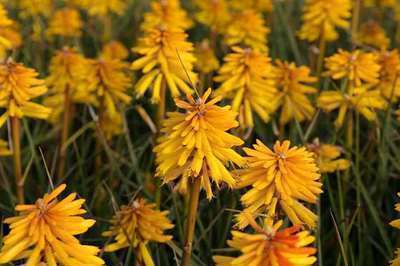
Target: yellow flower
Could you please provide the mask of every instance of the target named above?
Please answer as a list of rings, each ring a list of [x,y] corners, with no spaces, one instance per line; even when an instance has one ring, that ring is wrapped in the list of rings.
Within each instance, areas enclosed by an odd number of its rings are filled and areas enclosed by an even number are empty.
[[[86,78],[90,71],[88,61],[73,48],[64,47],[62,50],[56,52],[55,56],[51,60],[49,70],[50,70],[50,74],[46,80],[46,82],[50,89],[50,96],[44,100],[44,105],[52,108],[52,113],[48,119],[52,122],[57,122],[64,109],[64,102],[67,95],[71,101],[77,103],[93,103],[94,99],[91,93],[85,85]]]
[[[168,117],[164,122],[162,130],[162,137],[159,138],[159,143],[154,150],[156,154],[157,170],[157,176],[161,177],[165,183],[177,182],[177,188],[182,193],[186,193],[189,184],[192,178],[201,178],[201,185],[205,189],[208,199],[211,199],[213,195],[211,185],[211,181],[218,185],[225,183],[232,188],[236,181],[226,167],[230,161],[241,167],[244,163],[244,159],[231,148],[237,146],[244,144],[241,139],[230,134],[224,131],[237,127],[238,123],[235,119],[237,113],[231,111],[229,106],[221,107],[214,105],[222,99],[217,97],[207,102],[212,90],[210,88],[202,97],[195,100],[192,96],[188,95],[188,102],[180,100],[175,100],[177,106],[185,110],[185,113],[177,112],[168,113]]]
[[[346,116],[349,112],[351,110],[358,112],[362,115],[369,121],[375,121],[377,117],[376,110],[384,109],[386,107],[386,103],[384,99],[381,95],[379,91],[374,89],[369,89],[365,87],[359,87],[345,91],[323,91],[318,98],[317,103],[318,107],[325,111],[330,112],[336,109],[339,109],[338,117],[335,121],[336,128],[341,128],[345,120]]]
[[[6,10],[2,4],[0,4],[0,59],[5,59],[8,50],[18,48],[21,44],[22,42],[20,34],[17,31],[16,27],[16,23],[12,20],[8,18],[8,15]]]
[[[236,188],[252,187],[241,197],[241,202],[246,208],[243,213],[237,215],[237,220],[239,228],[244,228],[248,224],[244,213],[249,213],[253,216],[264,213],[267,210],[277,201],[280,206],[289,218],[293,224],[305,224],[315,228],[318,217],[311,211],[304,206],[300,201],[316,204],[318,196],[322,192],[321,188],[320,175],[314,159],[314,153],[307,151],[304,147],[300,147],[295,146],[290,149],[290,142],[286,140],[282,142],[276,141],[272,151],[260,141],[258,139],[254,145],[254,149],[248,148],[243,148],[247,156],[248,168],[234,171],[239,177],[239,181],[235,187]]]
[[[43,37],[45,29],[45,25],[41,23],[41,19],[34,19],[32,23],[32,29],[30,33],[30,38],[35,42],[43,42]]]
[[[105,16],[111,13],[114,13],[121,16],[126,9],[126,2],[128,1],[122,0],[95,0],[97,1],[89,0],[68,0],[68,3],[86,10],[91,16]]]
[[[4,222],[10,225],[11,230],[9,234],[3,238],[3,246],[0,253],[0,264],[8,263],[12,261],[25,259],[27,266],[46,265],[54,266],[59,264],[67,266],[86,265],[104,265],[104,261],[97,256],[99,249],[93,246],[81,245],[79,241],[75,236],[84,233],[95,224],[95,220],[87,219],[82,218],[80,215],[87,212],[81,208],[85,201],[84,199],[76,199],[77,193],[72,193],[60,201],[56,199],[67,186],[61,185],[49,194],[46,193],[43,198],[39,198],[34,205],[17,205],[15,209],[20,213],[18,216],[5,219]]]
[[[79,12],[75,9],[71,8],[64,8],[56,11],[51,18],[49,22],[49,25],[47,29],[47,34],[50,36],[76,37],[79,37],[81,34],[81,29],[83,25]]]
[[[6,141],[0,139],[0,157],[3,156],[8,156],[12,155],[12,152],[8,149],[8,145]]]
[[[272,0],[248,0],[244,1],[240,0],[230,0],[230,7],[235,10],[253,9],[260,12],[272,12],[273,10],[273,4]]]
[[[8,16],[7,12],[5,8],[1,3],[0,5],[0,26],[1,28],[10,26],[14,23],[13,22],[12,20],[8,18]]]
[[[108,244],[104,248],[106,252],[112,252],[123,248],[132,247],[139,251],[137,255],[140,265],[144,264],[146,266],[154,265],[147,247],[147,243],[152,241],[161,243],[165,243],[173,238],[169,235],[164,235],[165,230],[173,228],[174,226],[167,217],[168,211],[160,211],[155,209],[155,204],[149,204],[143,199],[139,198],[134,200],[130,205],[121,207],[121,208],[112,219],[112,225],[109,230],[103,233],[103,236],[114,238],[116,242]]]
[[[281,105],[282,110],[279,121],[281,125],[285,125],[291,120],[295,119],[300,122],[302,121],[311,119],[315,111],[315,109],[310,101],[307,97],[308,94],[313,94],[317,93],[317,89],[307,84],[317,82],[317,79],[310,75],[310,69],[306,66],[297,67],[294,63],[284,62],[277,60],[276,63],[276,81],[278,92],[275,98],[276,104],[274,104],[278,109]]]
[[[118,113],[117,106],[120,103],[129,104],[131,100],[130,96],[126,94],[131,84],[131,79],[127,72],[128,66],[124,62],[117,60],[113,60],[102,58],[89,61],[91,70],[88,78],[89,86],[94,89],[95,89],[99,105],[106,109],[105,111],[112,115]]]
[[[127,92],[131,85],[131,78],[127,73],[128,65],[121,61],[102,58],[95,60],[90,60],[90,71],[87,82],[88,82],[89,91],[94,91],[97,98],[97,105],[99,109],[99,123],[106,136],[118,132],[122,132],[122,129],[113,129],[107,125],[107,121],[117,119],[122,113],[121,104],[126,105],[130,103],[131,99]],[[121,126],[122,126],[122,123],[117,123]],[[107,131],[108,128],[112,131]],[[105,125],[105,127],[101,125]]]
[[[230,46],[237,45],[242,45],[247,46],[253,49],[261,52],[265,52],[268,50],[267,45],[267,35],[270,30],[265,25],[264,20],[261,13],[259,13],[251,9],[247,9],[240,12],[235,13],[227,26],[225,34],[225,40],[226,44]]]
[[[333,41],[338,39],[338,32],[336,31],[336,27],[344,29],[348,29],[350,27],[349,18],[351,18],[351,8],[352,4],[351,0],[306,0],[302,18],[303,23],[301,28],[298,33],[299,38],[311,42],[315,41],[321,38],[327,41]]]
[[[18,30],[18,26],[17,24],[13,22],[14,23],[10,26],[6,27],[1,27],[0,25],[0,61],[4,61],[5,60],[7,56],[7,52],[10,50],[15,50],[21,46],[22,44],[22,38]]]
[[[391,222],[390,221],[390,225],[398,229],[400,229],[400,219],[396,219]],[[398,212],[400,212],[400,203],[396,203],[395,206],[395,210]],[[398,194],[396,195],[400,197],[400,193],[396,193]]]
[[[393,266],[400,266],[400,248],[397,248],[395,252],[395,256],[396,256],[391,262],[390,260],[390,265]]]
[[[375,84],[379,82],[379,75],[380,67],[378,63],[378,58],[376,54],[372,53],[368,53],[358,50],[351,52],[346,51],[339,49],[338,53],[325,59],[325,65],[327,69],[325,75],[330,77],[335,80],[340,79],[347,79],[353,87],[357,87],[361,86],[362,82],[370,84]]]
[[[118,113],[112,114],[112,115],[106,112],[105,113],[101,113],[99,123],[103,133],[106,140],[109,140],[113,138],[112,137],[123,134],[124,132],[124,123],[123,119],[124,119],[123,113]]]
[[[51,13],[53,9],[53,1],[51,0],[19,0],[18,3],[18,7],[22,10],[21,14],[23,18],[30,17],[43,16],[48,17]]]
[[[121,42],[117,41],[111,41],[103,46],[102,50],[101,55],[102,58],[111,59],[124,60],[129,56],[129,52]]]
[[[388,51],[384,50],[377,52],[378,58],[378,62],[381,67],[380,76],[380,80],[377,86],[377,88],[386,99],[392,101],[396,101],[400,96],[400,58],[399,54],[397,50]]]
[[[254,126],[252,111],[256,112],[265,123],[269,120],[269,114],[276,108],[272,105],[273,99],[276,94],[275,82],[271,73],[273,69],[270,58],[263,53],[258,52],[248,48],[232,47],[233,53],[227,55],[224,60],[225,64],[220,68],[218,76],[214,80],[223,84],[216,91],[216,95],[220,95],[227,98],[232,99],[232,110],[239,113],[239,119],[241,126],[250,128]]]
[[[321,173],[331,173],[337,171],[345,170],[350,167],[350,163],[348,160],[339,158],[343,152],[343,150],[341,147],[329,144],[321,144],[318,139],[314,139],[313,143],[307,145],[307,148],[315,154],[316,160]]]
[[[390,44],[390,40],[386,35],[385,30],[376,22],[372,20],[361,25],[360,31],[358,35],[357,36],[360,43],[382,49],[386,49]]]
[[[205,25],[209,27],[213,33],[213,34],[218,33],[223,33],[230,19],[230,15],[227,3],[225,0],[196,0],[195,3],[198,9],[198,11],[195,16],[200,23]]]
[[[193,71],[193,65],[196,59],[193,54],[193,44],[187,41],[187,34],[181,30],[162,27],[157,27],[146,30],[145,36],[140,39],[137,46],[132,50],[142,56],[134,61],[130,67],[134,70],[142,70],[143,75],[139,81],[135,84],[135,90],[138,97],[142,97],[147,90],[152,86],[152,96],[151,100],[155,103],[158,103],[160,99],[160,93],[163,87],[167,85],[173,97],[179,96],[181,91],[185,93],[191,93],[190,80],[195,84],[197,80],[197,76]],[[191,79],[188,80],[185,70]]]
[[[219,256],[213,256],[216,266],[247,266],[245,265],[260,266],[270,265],[277,266],[302,266],[313,265],[317,260],[314,255],[317,250],[309,245],[315,241],[315,237],[311,235],[310,231],[301,230],[301,226],[297,225],[283,229],[281,229],[283,222],[281,220],[274,224],[266,221],[264,227],[259,226],[252,217],[247,217],[250,223],[255,232],[247,233],[233,230],[231,233],[233,237],[232,240],[228,240],[228,245],[236,251],[240,252],[237,257]]]
[[[152,1],[151,6],[151,11],[144,14],[144,21],[141,26],[142,29],[145,30],[156,27],[161,26],[161,25],[172,29],[176,29],[185,30],[191,27],[193,23],[188,16],[186,11],[180,6],[180,0],[158,0],[156,1]]]
[[[197,45],[196,44],[195,51],[195,58],[196,56],[195,68],[204,74],[207,74],[212,72],[218,69],[219,67],[219,63],[218,59],[217,59],[208,39],[204,39],[204,40]]]
[[[0,63],[0,108],[5,108],[6,110],[0,117],[0,128],[9,117],[14,117],[21,118],[25,116],[34,118],[47,119],[50,114],[51,109],[31,101],[32,99],[42,95],[47,92],[47,88],[45,85],[43,80],[37,78],[38,74],[35,70],[26,67],[21,64],[10,61]]]

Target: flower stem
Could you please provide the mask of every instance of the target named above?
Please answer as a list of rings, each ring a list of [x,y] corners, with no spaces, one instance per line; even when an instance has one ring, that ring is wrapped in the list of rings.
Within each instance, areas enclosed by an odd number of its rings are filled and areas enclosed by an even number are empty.
[[[63,123],[61,131],[59,150],[58,163],[57,179],[61,181],[64,176],[66,161],[67,150],[65,146],[65,145],[68,139],[70,122],[70,112],[71,108],[70,95],[68,85],[65,91],[64,102],[64,104]]]
[[[353,135],[354,125],[353,112],[350,111],[348,114],[347,122],[346,135],[346,144],[349,151],[352,151],[353,145]]]
[[[23,204],[24,202],[24,186],[22,172],[21,154],[20,137],[20,133],[21,127],[19,118],[15,117],[11,117],[12,136],[13,146],[14,168],[15,179],[16,185],[17,196],[19,204]]]
[[[159,133],[162,126],[162,122],[165,116],[166,97],[166,81],[163,79],[161,83],[160,94],[160,101],[158,105],[157,114],[157,120],[156,120],[158,131]]]
[[[354,3],[355,1],[353,12],[352,22],[351,37],[353,46],[357,39],[360,15],[361,4],[361,0],[355,0]]]
[[[319,52],[318,56],[317,67],[316,72],[320,82],[321,82],[321,74],[323,66],[324,59],[326,50],[326,41],[324,35],[325,34],[322,34],[319,43]]]
[[[162,126],[162,120],[163,122],[165,116],[166,102],[166,83],[165,79],[163,79],[161,84],[160,93],[160,100],[158,105],[156,121],[157,131],[157,133],[155,137],[156,138],[155,142],[157,142],[157,139],[160,134]],[[160,207],[161,199],[161,184],[159,179],[156,179],[156,183],[155,202],[157,207]]]
[[[192,249],[192,245],[194,234],[195,224],[197,213],[199,199],[201,183],[201,177],[196,177],[191,187],[190,193],[189,210],[186,222],[186,226],[185,239],[183,251],[183,257],[181,266],[188,266],[190,265]]]

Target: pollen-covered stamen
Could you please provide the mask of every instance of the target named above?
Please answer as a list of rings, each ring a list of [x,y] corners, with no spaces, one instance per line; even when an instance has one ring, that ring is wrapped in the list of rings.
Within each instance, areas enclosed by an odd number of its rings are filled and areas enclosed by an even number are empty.
[[[278,152],[277,155],[278,159],[284,160],[285,158],[286,160],[286,154],[282,152]]]
[[[43,217],[46,213],[48,209],[48,205],[45,203],[43,199],[38,199],[36,202],[36,206],[38,207],[39,213],[39,217]]]

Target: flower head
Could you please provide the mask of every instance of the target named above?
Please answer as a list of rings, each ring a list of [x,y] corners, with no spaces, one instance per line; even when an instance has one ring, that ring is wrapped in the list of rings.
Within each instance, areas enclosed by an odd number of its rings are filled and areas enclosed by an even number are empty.
[[[126,2],[128,1],[120,0],[98,0],[94,1],[90,0],[68,0],[68,3],[75,6],[85,9],[91,16],[105,16],[111,13],[114,13],[121,16],[126,9]]]
[[[395,258],[391,261],[390,262],[390,266],[400,266],[400,248],[397,248],[395,252]]]
[[[398,229],[400,229],[400,219],[396,219],[391,222],[390,221],[390,225]],[[395,206],[395,210],[398,212],[400,212],[400,203],[396,203]],[[396,193],[398,194],[396,195],[400,197],[400,193]]]
[[[0,4],[0,59],[4,60],[6,56],[7,51],[19,47],[22,43],[21,37],[17,30],[17,26],[16,23],[12,20],[8,18],[8,15],[6,10],[2,4]]]
[[[132,50],[142,56],[134,61],[130,67],[134,70],[141,70],[143,75],[135,86],[136,94],[140,97],[152,86],[152,101],[156,103],[160,101],[160,93],[164,86],[168,87],[173,97],[179,96],[181,91],[185,93],[193,93],[189,84],[197,82],[197,77],[193,70],[193,65],[196,59],[193,54],[193,44],[187,41],[187,35],[181,30],[162,27],[157,27],[146,30],[144,37],[140,39],[138,45]],[[189,75],[190,79],[188,79],[187,74]]]
[[[332,56],[325,59],[325,65],[327,69],[325,75],[330,77],[335,80],[344,78],[349,80],[351,86],[361,86],[363,82],[369,84],[375,84],[379,82],[379,75],[380,67],[378,63],[378,58],[376,54],[372,53],[368,53],[358,50],[351,52],[346,51],[339,49],[338,53]]]
[[[268,27],[265,26],[264,20],[261,13],[259,13],[251,9],[247,9],[236,13],[233,15],[231,20],[227,26],[225,34],[225,40],[228,46],[239,45],[243,45],[251,48],[258,51],[265,52],[268,50],[267,45],[267,35],[270,31]]]
[[[77,194],[73,193],[61,200],[56,199],[67,186],[61,185],[48,194],[46,193],[43,198],[39,198],[34,205],[17,205],[15,209],[19,212],[18,216],[5,219],[4,222],[10,225],[11,230],[9,234],[3,238],[3,246],[0,252],[0,264],[22,259],[26,260],[26,265],[91,265],[104,265],[104,261],[97,256],[100,250],[96,247],[87,245],[82,245],[75,236],[86,232],[96,221],[79,216],[87,212],[81,208],[85,201],[84,199],[76,199]]]
[[[113,115],[107,114],[103,114],[99,122],[101,128],[104,134],[105,139],[108,140],[112,139],[115,136],[120,135],[124,133],[124,114],[122,113],[117,113]]]
[[[111,41],[104,45],[102,49],[101,56],[103,58],[109,59],[124,60],[128,58],[129,52],[127,49],[121,42],[117,41]]]
[[[212,48],[208,39],[204,39],[203,41],[196,45],[195,50],[195,58],[196,56],[195,68],[201,72],[205,74],[211,73],[219,68],[219,62]]]
[[[154,150],[156,154],[157,170],[157,175],[163,179],[164,183],[177,182],[177,187],[180,192],[185,193],[192,178],[201,178],[201,183],[206,192],[208,198],[211,199],[212,194],[211,181],[218,185],[224,183],[231,187],[237,182],[225,166],[230,162],[240,166],[244,164],[243,158],[231,148],[241,145],[244,141],[224,131],[226,131],[239,125],[235,118],[237,114],[230,110],[230,106],[220,107],[215,104],[222,99],[219,97],[207,101],[211,93],[211,88],[200,98],[196,99],[189,95],[187,97],[189,101],[175,100],[177,106],[185,110],[185,113],[177,112],[168,113],[168,118],[164,122],[163,127],[161,131],[163,135],[159,139],[159,143]]]
[[[127,64],[119,60],[113,60],[104,58],[100,58],[96,60],[90,60],[90,72],[87,81],[89,91],[93,91],[96,97],[96,104],[99,108],[99,122],[101,127],[105,134],[112,135],[113,132],[122,132],[122,130],[107,126],[107,121],[114,120],[118,120],[122,122],[122,117],[117,117],[122,114],[121,109],[123,106],[129,104],[131,100],[131,96],[127,95],[127,91],[131,85],[131,79],[127,72],[128,67]],[[113,123],[113,125],[118,125],[122,126],[122,123]],[[106,132],[109,128],[111,131]]]
[[[387,105],[386,102],[378,90],[373,89],[369,89],[365,87],[351,88],[347,91],[323,91],[320,95],[317,100],[317,104],[321,109],[325,111],[330,112],[336,109],[340,109],[335,123],[336,128],[341,128],[345,120],[346,116],[349,112],[349,110],[354,110],[364,116],[367,120],[371,121],[375,121],[377,117],[376,110],[384,109]]]
[[[275,97],[276,104],[274,105],[278,108],[282,108],[280,119],[279,121],[281,125],[285,125],[291,120],[295,119],[300,122],[305,120],[311,119],[315,111],[315,109],[306,95],[317,93],[317,89],[307,84],[317,82],[316,78],[310,75],[310,69],[306,66],[297,67],[294,63],[284,62],[277,60],[275,71],[276,85],[278,89],[278,93]]]
[[[102,106],[106,111],[112,114],[117,113],[117,105],[120,103],[128,104],[131,100],[131,96],[127,95],[127,91],[131,85],[131,80],[127,72],[128,66],[124,62],[117,60],[112,60],[103,58],[99,58],[98,60],[89,60],[91,71],[88,78],[89,85],[95,90],[98,101],[98,105]]]
[[[383,51],[377,52],[378,58],[378,62],[381,67],[380,78],[377,88],[381,93],[385,99],[392,101],[396,101],[400,96],[400,56],[397,50],[393,50],[389,51],[385,50],[381,50]]]
[[[348,29],[350,27],[349,18],[351,18],[351,8],[352,4],[351,0],[306,0],[304,8],[304,12],[302,18],[303,24],[298,34],[301,39],[312,42],[322,38],[327,41],[334,41],[339,37],[336,28]]]
[[[75,9],[71,8],[64,8],[56,11],[51,18],[49,22],[49,25],[46,33],[50,36],[77,37],[80,37],[83,23],[80,16],[79,12]]]
[[[103,233],[103,236],[114,238],[115,242],[108,244],[104,248],[106,252],[112,252],[124,248],[131,247],[139,250],[139,262],[143,262],[147,265],[154,265],[151,260],[146,244],[149,242],[155,242],[164,243],[172,239],[172,236],[163,234],[165,230],[173,228],[174,226],[167,217],[168,211],[160,211],[155,209],[155,204],[150,204],[146,202],[146,200],[140,198],[134,200],[129,206],[122,206],[120,211],[119,209],[111,221],[112,225],[109,230]]]
[[[220,68],[218,76],[214,80],[221,83],[221,86],[216,90],[216,94],[227,98],[232,99],[232,110],[239,112],[239,119],[241,126],[250,128],[254,126],[252,111],[255,111],[262,119],[266,123],[269,119],[269,114],[276,108],[272,105],[273,99],[276,94],[275,82],[271,73],[273,69],[270,58],[262,53],[253,50],[249,48],[232,47],[233,53],[229,54],[224,58],[225,64]]]
[[[223,33],[230,19],[230,15],[228,5],[225,0],[196,0],[195,3],[199,10],[196,14],[196,18],[200,23],[205,25],[209,27],[213,33]]]
[[[283,229],[280,229],[283,223],[281,220],[274,224],[266,222],[263,228],[257,224],[252,217],[247,217],[248,220],[255,232],[247,233],[233,230],[231,233],[233,237],[232,240],[228,240],[228,245],[236,251],[240,251],[240,255],[236,257],[220,256],[214,256],[213,258],[217,266],[251,265],[258,266],[270,265],[279,266],[302,266],[313,265],[317,259],[313,256],[316,252],[315,248],[308,246],[315,241],[315,237],[308,231],[301,230],[301,226],[297,225]]]
[[[69,97],[70,101],[76,103],[93,103],[94,99],[92,93],[85,87],[85,82],[90,70],[88,60],[72,48],[65,47],[61,50],[57,51],[51,60],[49,70],[50,70],[50,74],[46,80],[46,82],[50,89],[50,94],[44,101],[44,105],[52,108],[52,112],[49,119],[52,123],[58,121],[60,114],[64,112],[64,102],[66,97]]]
[[[239,178],[236,188],[251,187],[241,198],[241,202],[247,208],[243,211],[255,216],[269,210],[276,200],[280,206],[289,218],[293,224],[306,224],[312,227],[316,226],[317,216],[303,205],[300,201],[315,204],[318,199],[318,195],[322,192],[319,171],[314,158],[314,154],[308,151],[303,147],[290,147],[290,142],[286,140],[282,142],[276,141],[272,151],[259,140],[253,145],[254,149],[248,148],[243,148],[247,156],[248,168],[235,171]],[[247,226],[247,220],[242,213],[237,216],[238,226],[242,228]]]
[[[12,155],[12,153],[8,148],[8,143],[5,141],[1,139],[0,140],[0,157],[4,156],[8,156]]]
[[[13,21],[10,19],[8,17],[7,11],[3,5],[4,4],[0,4],[0,27],[7,27],[13,24]]]
[[[378,48],[382,49],[386,49],[389,45],[390,44],[390,40],[386,35],[385,30],[375,21],[371,20],[361,25],[361,28],[359,33],[357,36],[359,42],[363,44],[372,46]]]
[[[324,144],[320,143],[318,139],[315,139],[312,143],[307,145],[307,148],[315,154],[316,160],[321,173],[331,173],[336,171],[347,170],[350,166],[350,162],[346,159],[339,158],[343,152],[343,148],[334,145],[328,144]]]
[[[245,1],[239,0],[230,0],[229,3],[231,8],[235,10],[253,9],[259,12],[269,12],[273,11],[273,1],[271,0],[249,0]]]
[[[32,99],[42,95],[47,92],[47,88],[45,85],[43,80],[37,78],[38,74],[35,70],[28,68],[21,64],[9,60],[0,64],[0,108],[4,108],[7,110],[0,117],[0,127],[2,126],[8,117],[14,117],[21,118],[25,116],[34,118],[47,119],[50,114],[51,109],[38,104],[31,101]]]
[[[53,1],[51,0],[19,0],[18,2],[18,6],[22,11],[21,13],[22,17],[30,17],[43,16],[48,17],[53,9]]]
[[[160,26],[169,27],[167,28],[185,30],[192,26],[192,22],[189,18],[186,11],[180,6],[180,0],[161,0],[159,1],[151,1],[151,9],[149,13],[144,14],[144,21],[140,27],[144,30]]]

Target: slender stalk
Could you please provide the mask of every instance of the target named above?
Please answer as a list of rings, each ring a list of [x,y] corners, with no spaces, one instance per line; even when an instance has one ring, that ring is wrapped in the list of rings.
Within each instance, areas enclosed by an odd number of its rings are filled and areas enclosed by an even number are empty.
[[[322,233],[321,218],[322,217],[321,212],[321,197],[319,197],[317,205],[318,224],[317,231],[317,239],[318,257],[318,264],[319,266],[323,266],[322,246],[321,237]],[[325,177],[326,176],[322,176],[322,183],[324,183]]]
[[[162,120],[163,122],[165,116],[166,102],[166,82],[163,78],[161,85],[160,92],[160,101],[158,105],[156,122],[157,128],[157,132],[156,139],[160,134],[162,126]],[[155,202],[157,207],[159,207],[161,202],[161,187],[160,180],[156,178],[156,183]]]
[[[360,186],[360,180],[361,176],[360,169],[360,158],[361,154],[360,147],[360,120],[359,113],[356,113],[355,116],[355,162],[356,182],[357,187],[356,196],[357,208],[362,208],[362,202]],[[361,213],[359,213],[357,217],[357,230],[359,242],[360,243],[359,250],[359,263],[361,262],[362,263],[358,265],[363,265],[364,253],[365,248],[362,238],[363,240],[363,235],[362,220],[363,218]]]
[[[323,66],[324,59],[326,51],[326,41],[323,31],[322,33],[319,42],[319,51],[317,65],[316,71],[318,79],[321,80],[321,74]]]
[[[351,37],[353,45],[356,42],[357,38],[359,24],[360,16],[361,4],[361,0],[354,0],[354,6],[352,20]]]
[[[166,82],[163,78],[161,85],[160,92],[160,102],[158,103],[157,116],[156,124],[157,124],[158,131],[159,133],[162,126],[162,122],[165,116],[166,100]]]
[[[24,202],[24,182],[22,174],[21,151],[20,139],[20,135],[21,127],[19,118],[15,117],[11,117],[12,138],[13,146],[14,168],[15,179],[16,185],[17,197],[19,204],[23,204]]]
[[[66,143],[68,139],[70,123],[71,116],[70,112],[71,108],[71,103],[70,98],[69,87],[67,86],[64,93],[65,93],[64,98],[64,104],[63,123],[61,131],[60,140],[59,150],[58,163],[57,178],[58,180],[62,180],[64,176],[66,161],[67,150],[65,146]]]
[[[194,235],[195,224],[197,213],[199,199],[201,183],[201,178],[197,177],[192,184],[190,192],[189,210],[186,223],[185,241],[183,251],[183,257],[181,266],[188,266],[190,265],[192,250],[192,246]]]
[[[345,238],[343,242],[344,252],[344,254],[347,254],[347,250],[348,236],[349,235],[345,234],[346,230],[345,208],[345,204],[344,203],[346,199],[345,200],[345,195],[343,187],[344,187],[343,181],[340,175],[337,172],[336,177],[337,175],[338,195],[338,202],[339,200],[338,206],[338,210],[341,230]]]
[[[109,42],[107,41],[111,40],[112,32],[112,24],[111,17],[108,15],[107,15],[103,17],[103,41],[105,42]]]
[[[104,103],[104,99],[102,96],[100,100],[99,99],[100,105],[98,111],[98,117],[96,131],[96,136],[95,151],[96,155],[95,162],[96,170],[99,171],[102,167],[103,160],[102,159],[103,145],[104,147],[103,141],[106,141],[102,139],[104,138],[103,133],[101,130],[105,114],[104,113],[105,107]],[[100,175],[97,175],[98,180],[96,181],[99,181]]]
[[[352,151],[353,143],[353,136],[354,122],[353,113],[351,110],[348,114],[347,118],[348,118],[347,122],[346,135],[346,145],[349,151]]]

